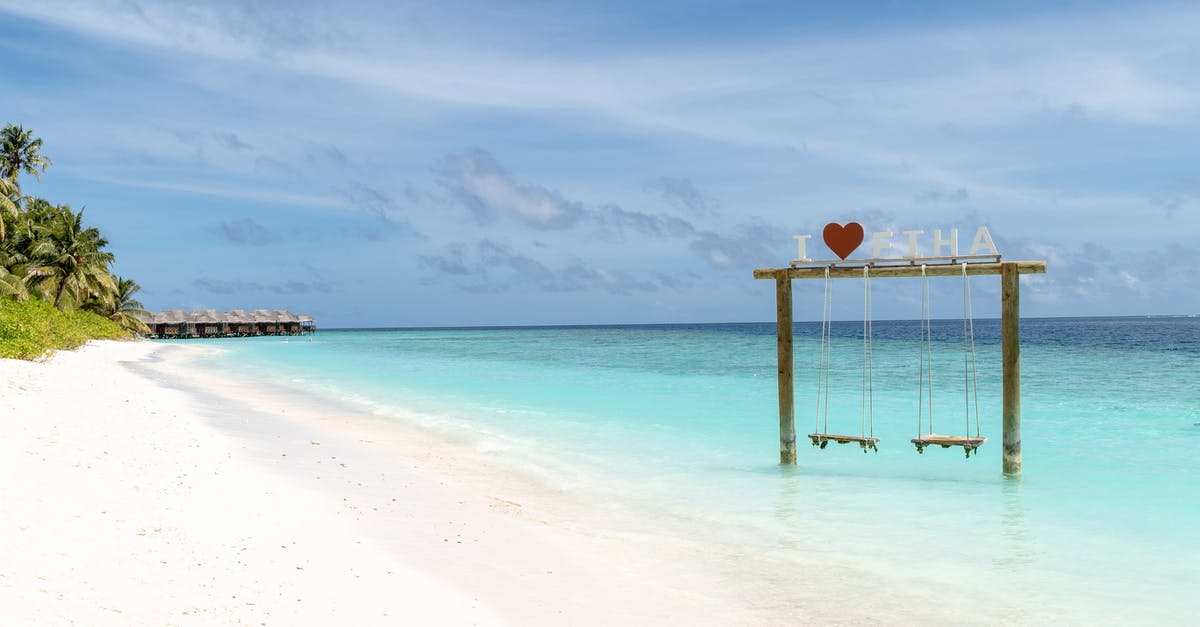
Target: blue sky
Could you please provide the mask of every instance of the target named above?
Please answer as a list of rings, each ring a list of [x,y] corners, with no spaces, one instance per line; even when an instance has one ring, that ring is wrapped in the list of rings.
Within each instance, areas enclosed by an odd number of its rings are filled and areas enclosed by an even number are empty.
[[[965,241],[983,223],[1009,259],[1046,259],[1051,272],[1023,280],[1023,314],[1032,316],[1200,313],[1200,52],[1196,3],[968,3],[522,2],[15,2],[0,0],[0,122],[20,123],[43,137],[54,164],[41,181],[23,180],[25,192],[77,207],[110,238],[119,273],[140,281],[148,308],[288,308],[313,314],[323,326],[562,324],[770,320],[774,286],[751,278],[752,268],[784,265],[795,256],[794,234],[817,234],[826,222],[859,220],[868,231],[957,228]],[[912,279],[874,282],[876,318],[915,318],[920,288]],[[860,284],[838,283],[834,312],[845,319],[861,316]],[[933,285],[935,311],[957,316],[961,284],[943,279]],[[796,317],[820,318],[819,284],[796,284]],[[980,316],[998,312],[998,281],[980,278],[972,284]]]

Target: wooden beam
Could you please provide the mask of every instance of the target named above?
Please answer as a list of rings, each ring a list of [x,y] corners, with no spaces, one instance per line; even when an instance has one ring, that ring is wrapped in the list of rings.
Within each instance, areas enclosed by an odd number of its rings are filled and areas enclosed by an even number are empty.
[[[1002,379],[1002,403],[1003,431],[1002,470],[1004,474],[1015,475],[1021,472],[1022,460],[1020,423],[1021,417],[1020,392],[1019,269],[1016,263],[1004,263],[1001,278]]]
[[[796,464],[796,437],[794,413],[792,293],[791,280],[785,277],[778,277],[776,281],[777,315],[777,361],[780,440],[780,464]]]
[[[783,277],[791,279],[813,279],[824,278],[827,267],[831,278],[863,278],[862,264],[842,266],[824,266],[791,268],[762,268],[754,270],[754,279],[779,279]],[[991,275],[1001,275],[1003,267],[1013,267],[1017,274],[1037,274],[1046,272],[1046,261],[1016,261],[995,263],[967,263],[967,272],[968,276]],[[870,274],[872,278],[903,277],[921,277],[921,265],[872,265]],[[927,276],[962,276],[962,264],[937,263],[925,265]],[[899,264],[905,260],[896,260]]]

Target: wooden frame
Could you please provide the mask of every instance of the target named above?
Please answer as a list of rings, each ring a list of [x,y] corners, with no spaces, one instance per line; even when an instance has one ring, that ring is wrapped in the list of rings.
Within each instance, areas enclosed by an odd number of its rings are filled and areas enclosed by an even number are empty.
[[[777,362],[780,433],[780,464],[796,464],[796,456],[792,297],[792,279],[825,279],[827,270],[829,278],[863,278],[863,267],[871,267],[870,278],[936,276],[962,276],[965,262],[967,276],[996,275],[1001,276],[1001,299],[1003,431],[1002,472],[1015,476],[1021,472],[1020,402],[1019,275],[1046,273],[1046,261],[972,262],[965,257],[950,258],[876,259],[829,262],[808,262],[801,267],[797,261],[787,268],[762,268],[754,270],[754,279],[774,279],[776,283],[777,337]]]

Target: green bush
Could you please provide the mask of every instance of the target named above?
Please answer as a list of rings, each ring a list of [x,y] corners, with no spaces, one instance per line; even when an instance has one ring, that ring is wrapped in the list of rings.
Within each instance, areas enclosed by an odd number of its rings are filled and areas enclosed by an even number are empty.
[[[53,307],[50,303],[37,299],[29,299],[22,302],[0,297],[0,358],[10,358],[31,360],[43,356],[48,350],[71,349],[80,346],[92,339],[125,339],[131,336],[116,323],[92,312],[80,310],[64,312]]]

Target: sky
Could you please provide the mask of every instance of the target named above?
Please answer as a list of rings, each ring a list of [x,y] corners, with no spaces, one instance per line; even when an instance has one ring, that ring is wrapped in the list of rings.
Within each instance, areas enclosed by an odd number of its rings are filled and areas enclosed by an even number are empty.
[[[963,253],[979,225],[986,225],[1005,259],[1047,260],[1048,274],[1022,277],[1023,316],[1194,314],[1200,312],[1200,9],[1198,3],[1038,2],[568,2],[183,2],[0,1],[0,121],[35,130],[53,164],[40,180],[22,178],[23,192],[77,208],[108,237],[118,274],[138,280],[146,308],[284,308],[313,315],[322,327],[360,327],[766,321],[774,316],[774,283],[752,279],[753,268],[786,266],[796,255],[794,235],[811,234],[810,258],[830,258],[819,237],[825,223],[859,221],[869,232],[924,230],[919,247],[928,247],[933,229],[958,229]],[[915,278],[872,282],[875,319],[918,316],[921,286]],[[935,316],[961,316],[962,281],[938,278],[931,287]],[[845,280],[833,285],[834,317],[862,318],[862,282]],[[795,317],[820,319],[822,287],[817,280],[795,284]],[[972,279],[975,315],[998,315],[999,279]]]

